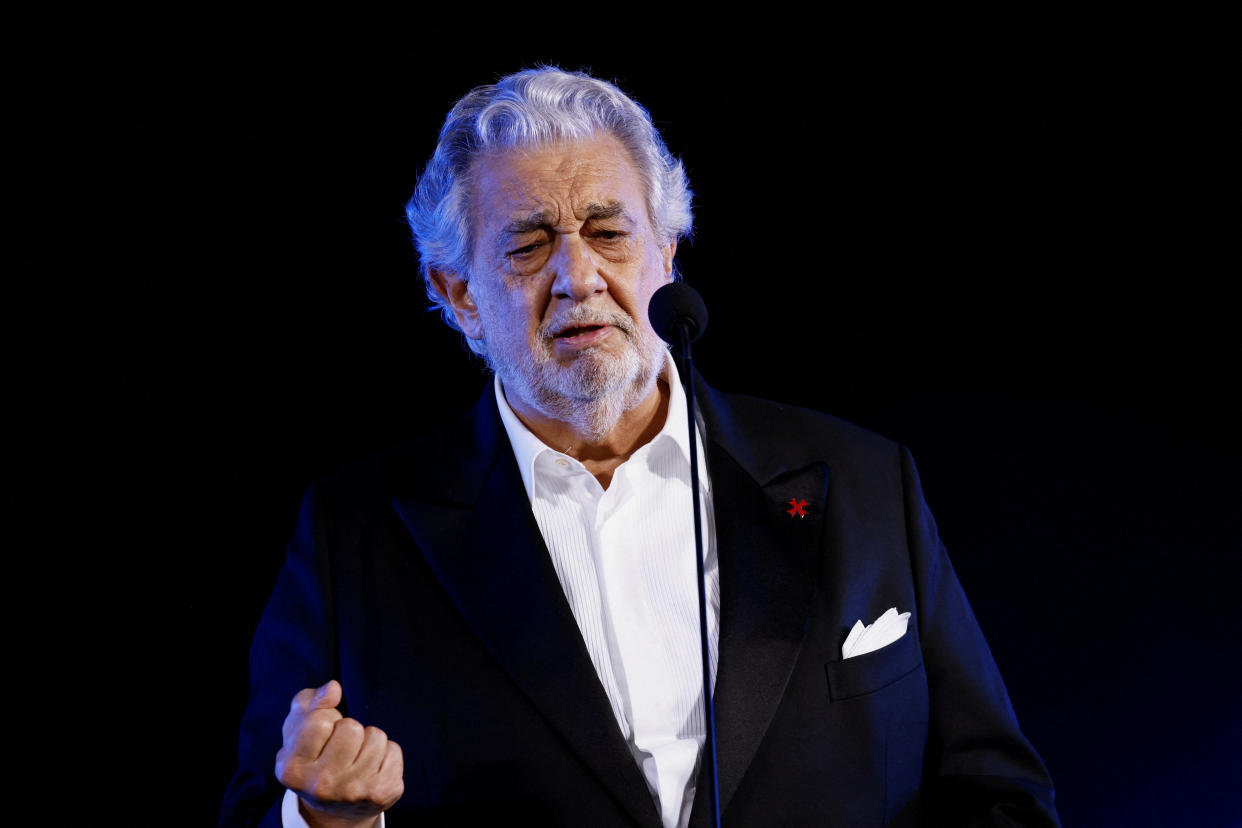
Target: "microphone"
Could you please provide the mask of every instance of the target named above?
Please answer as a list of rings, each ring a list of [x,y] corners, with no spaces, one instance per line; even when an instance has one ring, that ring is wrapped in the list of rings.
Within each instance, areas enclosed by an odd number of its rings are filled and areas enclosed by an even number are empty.
[[[685,282],[672,282],[661,287],[653,294],[649,304],[648,315],[654,330],[663,340],[678,347],[684,357],[688,351],[688,344],[702,336],[707,326],[708,316],[706,307],[699,293]],[[686,342],[682,342],[681,331],[685,331]]]
[[[710,821],[713,828],[720,828],[718,769],[713,691],[710,669],[700,484],[698,469],[698,432],[696,422],[696,404],[693,377],[694,371],[690,343],[698,339],[706,329],[708,319],[706,307],[699,293],[683,282],[674,282],[663,286],[654,292],[649,303],[648,315],[654,330],[663,340],[672,344],[678,355],[676,362],[687,401],[687,424],[690,452],[690,468],[697,582],[701,664],[704,705],[705,736],[702,759],[709,788]]]

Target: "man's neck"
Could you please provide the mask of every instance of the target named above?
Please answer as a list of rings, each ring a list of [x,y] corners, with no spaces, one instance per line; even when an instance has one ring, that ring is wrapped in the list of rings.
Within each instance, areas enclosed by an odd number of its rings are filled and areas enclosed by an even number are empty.
[[[545,445],[579,460],[596,478],[604,489],[608,488],[615,470],[636,451],[660,433],[667,419],[670,399],[670,392],[666,379],[661,376],[639,403],[621,414],[614,427],[602,437],[586,433],[569,423],[549,417],[514,394],[505,392],[505,399],[521,422]]]

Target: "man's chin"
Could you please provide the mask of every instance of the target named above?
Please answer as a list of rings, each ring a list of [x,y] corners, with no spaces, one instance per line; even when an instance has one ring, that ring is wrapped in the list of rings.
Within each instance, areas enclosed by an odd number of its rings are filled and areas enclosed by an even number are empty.
[[[556,368],[556,377],[550,377],[546,386],[560,395],[581,403],[598,402],[614,395],[627,392],[637,383],[641,383],[640,372],[636,370],[637,366],[621,365],[617,360],[598,354],[582,353],[569,365]]]
[[[550,346],[527,354],[527,361],[492,361],[491,364],[509,393],[515,393],[546,416],[571,424],[581,433],[604,437],[624,413],[638,406],[655,389],[655,382],[663,363],[663,352],[648,354],[646,361],[636,343],[628,342],[620,352],[607,344],[576,350],[569,359]]]

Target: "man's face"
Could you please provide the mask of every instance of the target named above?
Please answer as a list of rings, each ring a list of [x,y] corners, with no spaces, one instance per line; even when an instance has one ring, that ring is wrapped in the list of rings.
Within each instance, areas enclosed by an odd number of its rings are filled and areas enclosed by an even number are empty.
[[[674,245],[655,238],[637,170],[620,144],[610,136],[601,135],[586,141],[487,156],[476,161],[473,200],[476,241],[468,292],[477,310],[477,320],[459,318],[468,337],[484,339],[488,358],[516,408],[523,403],[554,419],[573,423],[591,409],[596,431],[613,426],[617,417],[655,391],[655,380],[662,366],[664,347],[647,320],[647,305],[653,291],[670,280]]]

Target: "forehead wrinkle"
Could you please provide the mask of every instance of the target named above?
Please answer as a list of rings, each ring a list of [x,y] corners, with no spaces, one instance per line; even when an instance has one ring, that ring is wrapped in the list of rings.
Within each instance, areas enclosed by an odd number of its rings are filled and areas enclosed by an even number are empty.
[[[504,244],[511,237],[543,229],[555,231],[566,209],[570,210],[578,221],[603,220],[618,218],[632,226],[649,224],[641,177],[628,153],[602,159],[603,175],[608,176],[635,177],[636,197],[642,205],[641,216],[626,208],[626,203],[605,193],[589,193],[598,183],[597,177],[583,168],[591,161],[575,157],[561,158],[543,171],[547,182],[558,182],[565,187],[559,196],[553,195],[554,205],[534,205],[526,215],[514,214],[494,232],[492,243]],[[523,161],[535,159],[544,149],[553,149],[565,143],[571,145],[584,142],[554,142],[550,146],[535,145],[482,153],[472,161],[468,175],[472,195],[469,205],[473,227],[480,230],[489,224],[482,203],[497,197],[505,201],[505,191],[513,190],[521,197],[522,184],[514,179],[513,168],[504,163],[506,157]],[[472,232],[468,247],[472,258],[478,240]],[[573,203],[580,199],[592,199],[579,207]],[[484,188],[483,179],[490,179],[491,187]],[[579,172],[587,172],[584,179]]]

